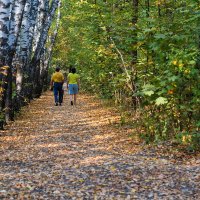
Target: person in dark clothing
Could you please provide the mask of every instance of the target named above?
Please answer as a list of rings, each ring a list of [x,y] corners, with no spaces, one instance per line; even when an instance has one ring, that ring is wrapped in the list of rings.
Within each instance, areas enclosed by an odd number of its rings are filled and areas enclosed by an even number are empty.
[[[63,91],[64,75],[60,72],[60,68],[58,67],[56,67],[56,72],[52,75],[51,80],[50,87],[53,88],[55,102],[55,106],[58,106],[58,102],[60,106],[62,105],[63,97]]]

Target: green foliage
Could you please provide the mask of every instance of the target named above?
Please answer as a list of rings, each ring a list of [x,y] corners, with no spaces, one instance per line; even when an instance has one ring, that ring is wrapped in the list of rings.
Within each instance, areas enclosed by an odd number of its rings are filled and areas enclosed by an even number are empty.
[[[159,105],[167,104],[168,102],[166,98],[162,97],[158,97],[155,101],[156,103],[154,104]]]
[[[199,150],[200,148],[200,132],[182,132],[184,133],[180,133],[176,135],[176,138],[179,143],[185,145],[187,145],[187,150],[190,151]]]
[[[59,63],[67,70],[70,65],[76,66],[81,76],[81,81],[82,87],[89,91],[97,94],[102,98],[107,98],[114,99],[117,104],[125,105],[129,109],[137,108],[137,112],[141,112],[141,119],[137,125],[143,130],[142,137],[148,141],[157,141],[163,139],[171,139],[181,132],[193,133],[199,130],[198,122],[200,114],[200,68],[199,51],[200,37],[199,33],[200,29],[200,20],[199,3],[196,1],[158,1],[150,1],[150,7],[148,7],[147,1],[142,0],[138,6],[138,14],[133,12],[133,8],[132,1],[120,1],[116,0],[100,1],[86,1],[70,0],[63,3],[61,27],[59,33],[56,46],[54,50],[54,56],[53,63]],[[133,24],[133,17],[137,18],[136,24]],[[134,53],[137,53],[137,58],[135,62]]]

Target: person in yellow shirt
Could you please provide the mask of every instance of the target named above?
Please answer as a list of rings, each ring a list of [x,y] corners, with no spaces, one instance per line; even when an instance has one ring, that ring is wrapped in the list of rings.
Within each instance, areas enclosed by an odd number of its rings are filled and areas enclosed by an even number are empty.
[[[71,105],[76,105],[77,95],[80,88],[80,77],[76,72],[76,68],[72,68],[70,73],[68,74],[67,81],[67,86],[68,92],[70,96]]]
[[[64,76],[60,71],[60,67],[56,67],[55,73],[52,75],[51,80],[50,87],[53,88],[55,102],[55,106],[58,106],[58,102],[61,107],[62,103],[63,96],[63,90]]]

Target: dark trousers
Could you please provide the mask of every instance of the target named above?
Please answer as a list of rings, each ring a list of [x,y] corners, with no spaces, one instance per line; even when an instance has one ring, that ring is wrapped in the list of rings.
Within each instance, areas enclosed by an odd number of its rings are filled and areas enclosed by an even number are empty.
[[[62,83],[54,82],[54,88],[53,89],[54,93],[55,103],[59,103],[57,102],[62,103],[63,97],[63,93],[62,88],[63,84]]]

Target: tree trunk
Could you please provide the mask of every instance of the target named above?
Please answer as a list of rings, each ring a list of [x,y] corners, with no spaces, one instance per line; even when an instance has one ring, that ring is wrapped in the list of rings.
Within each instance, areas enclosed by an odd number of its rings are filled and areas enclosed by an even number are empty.
[[[12,71],[13,71],[12,67],[12,63],[13,57],[15,53],[16,49],[17,40],[22,22],[23,13],[26,0],[16,0],[13,2],[10,20],[9,29],[8,45],[9,45],[8,53],[7,58],[7,63],[10,67],[8,71],[7,80],[6,82],[8,83],[7,88],[5,100],[5,118],[6,122],[7,122],[14,119],[14,115],[12,97],[12,92],[13,94],[12,88],[13,82]]]
[[[60,9],[61,5],[61,1],[59,1],[58,8],[57,18],[56,22],[56,26],[54,31],[52,35],[50,36],[49,37],[50,42],[50,46],[45,48],[45,53],[43,59],[43,63],[42,61],[43,65],[41,67],[41,76],[40,81],[41,79],[41,85],[47,86],[48,82],[47,78],[48,76],[48,70],[50,62],[52,58],[52,51],[55,44],[55,43],[57,36],[60,23],[61,14]]]
[[[41,0],[43,1],[39,1],[38,11],[38,15],[36,20],[37,22],[33,33],[34,35],[32,54],[34,55],[42,33],[45,21],[48,16],[49,8],[49,1],[47,0]],[[32,94],[32,98],[40,96],[42,91],[40,80],[40,70],[41,72],[40,66],[42,66],[42,64],[38,64],[43,62],[44,61],[37,60],[38,66],[36,64],[30,65],[30,72],[31,76],[30,78],[30,82],[32,82],[31,87]],[[45,56],[43,54],[40,55],[41,59]],[[34,77],[35,74],[37,74],[37,77]],[[44,51],[43,49],[42,52]]]
[[[33,31],[35,27],[37,14],[38,0],[27,0],[24,11],[24,15],[22,23],[22,27],[20,35],[20,39],[18,43],[17,56],[16,58],[18,67],[17,70],[21,70],[15,74],[18,76],[18,75],[20,76],[15,78],[18,80],[17,85],[17,94],[21,100],[22,98],[20,97],[26,97],[31,98],[31,91],[29,81],[30,83],[30,69],[29,67],[30,59],[32,52],[32,48],[33,35]]]
[[[132,45],[134,49],[133,49],[131,53],[132,57],[131,66],[131,81],[132,87],[134,91],[132,95],[132,102],[134,110],[136,110],[137,109],[138,99],[135,95],[135,94],[137,91],[136,85],[137,77],[137,72],[136,68],[137,62],[137,54],[138,56],[136,45],[137,47],[137,28],[138,14],[138,6],[139,0],[133,0],[132,5],[133,3],[133,16],[132,20],[133,30],[133,41]]]
[[[55,44],[57,36],[60,23],[61,13],[60,14],[61,1],[59,1],[58,6],[58,11],[57,16],[56,25],[55,29],[53,33],[49,38],[50,42],[50,46],[44,50],[46,51],[43,62],[43,66],[41,68],[41,81],[42,85],[47,85],[47,81],[48,71],[50,60],[51,62],[53,48]]]
[[[25,5],[23,18],[22,22],[22,26],[19,39],[18,41],[18,45],[17,49],[16,58],[15,57],[17,67],[16,78],[17,84],[16,82],[17,88],[16,87],[17,96],[19,101],[21,100],[20,96],[24,96],[25,90],[26,89],[22,87],[23,80],[24,81],[23,77],[28,75],[24,69],[27,64],[28,60],[28,55],[29,37],[30,23],[29,19],[31,6],[31,0],[27,0],[26,4]],[[21,70],[22,68],[23,75],[21,78]],[[20,106],[22,103],[23,102],[19,102]],[[20,70],[20,73],[17,71]],[[17,76],[20,74],[20,77]]]
[[[40,91],[37,91],[37,84],[39,84],[38,79],[40,75],[40,66],[39,66],[41,54],[43,53],[44,47],[45,44],[48,36],[48,32],[50,27],[56,10],[58,6],[59,0],[54,0],[53,2],[52,0],[51,8],[48,16],[45,20],[42,30],[43,30],[40,36],[38,43],[37,43],[35,52],[30,65],[31,65],[31,68],[33,68],[31,76],[31,77],[35,78],[33,80],[33,92],[35,96],[36,96],[40,95]]]
[[[7,55],[8,51],[8,44],[9,26],[10,11],[11,1],[9,0],[0,0],[0,84],[1,82],[0,89],[1,89],[0,92],[0,126],[1,130],[3,128],[4,118],[5,120],[3,111],[5,106],[5,98],[7,86],[6,81],[6,79],[9,69],[10,71],[9,67],[6,67],[5,69]]]
[[[36,48],[40,38],[41,34],[42,33],[45,20],[46,16],[47,17],[49,9],[49,1],[47,0],[40,0],[38,6],[38,15],[36,21],[37,21],[34,31],[34,35],[33,48],[33,52],[35,52]]]
[[[38,43],[36,45],[35,52],[32,60],[32,64],[33,64],[38,61],[41,54],[41,52],[47,39],[49,29],[51,25],[54,15],[55,12],[58,6],[59,0],[54,0],[52,3],[50,11],[48,17],[46,17],[42,30],[42,32],[39,39]]]
[[[5,62],[5,60],[7,53],[8,47],[8,43],[9,25],[10,9],[11,1],[9,0],[1,0],[0,3],[0,61],[3,62],[1,61]],[[5,64],[4,62],[3,64]]]

